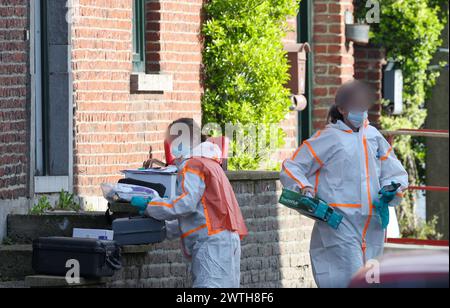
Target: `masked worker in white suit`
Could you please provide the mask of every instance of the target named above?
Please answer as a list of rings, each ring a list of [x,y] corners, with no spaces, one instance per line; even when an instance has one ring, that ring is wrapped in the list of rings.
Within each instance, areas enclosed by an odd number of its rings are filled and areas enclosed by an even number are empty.
[[[155,198],[143,203],[138,200],[132,200],[132,204],[138,207],[147,215],[166,222],[168,238],[181,237],[182,241],[182,248],[186,256],[192,261],[191,268],[194,288],[240,288],[240,271],[241,241],[248,233],[242,214],[230,183],[220,164],[222,153],[218,146],[210,142],[201,142],[199,128],[192,119],[180,119],[170,125],[168,137],[178,170],[177,189],[177,195],[173,198]]]
[[[408,174],[396,157],[391,146],[376,128],[369,124],[368,113],[373,101],[370,89],[363,83],[354,80],[342,86],[336,96],[336,104],[330,109],[329,124],[324,130],[319,131],[296,151],[292,158],[284,161],[281,176],[282,185],[286,188],[317,196],[325,201],[345,218],[336,231],[323,222],[316,222],[313,230],[310,247],[310,253],[314,277],[318,286],[326,288],[347,287],[353,275],[369,260],[383,254],[385,230],[375,207],[380,197],[379,193],[383,188],[388,187],[394,182],[401,185],[389,199],[389,205],[394,206],[400,203],[403,191],[408,188]],[[395,211],[391,211],[391,224],[396,222]]]

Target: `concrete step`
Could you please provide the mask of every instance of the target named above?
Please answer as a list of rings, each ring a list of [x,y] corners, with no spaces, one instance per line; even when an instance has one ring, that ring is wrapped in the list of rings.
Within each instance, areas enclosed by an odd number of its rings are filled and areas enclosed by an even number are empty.
[[[56,236],[71,237],[74,228],[110,229],[111,229],[110,223],[103,212],[86,212],[80,213],[57,212],[41,215],[9,215],[7,219],[7,236],[10,241],[15,244],[31,244],[33,240],[42,237]]]
[[[5,282],[0,282],[0,289],[4,289],[19,288],[21,289],[26,288],[30,288],[26,285],[25,281],[9,281]]]
[[[84,278],[80,278],[80,281],[77,283],[69,284],[65,277],[59,276],[36,275],[34,276],[26,276],[24,286],[32,288],[65,288],[67,287],[72,288],[95,287],[101,287],[105,285],[109,281],[108,278],[88,279]]]
[[[19,281],[24,280],[26,276],[33,274],[32,265],[32,245],[0,245],[0,282],[4,283],[8,282],[9,285],[14,284],[14,281]]]

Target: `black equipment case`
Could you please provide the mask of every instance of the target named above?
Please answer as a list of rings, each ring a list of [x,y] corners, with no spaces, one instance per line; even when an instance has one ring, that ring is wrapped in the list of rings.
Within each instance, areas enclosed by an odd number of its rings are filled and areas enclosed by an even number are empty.
[[[61,276],[65,276],[70,269],[65,266],[69,260],[77,260],[80,266],[80,277],[89,278],[96,278],[113,276],[115,271],[121,269],[121,263],[120,248],[115,241],[110,241],[91,239],[56,237],[38,238],[33,243],[33,251],[32,262],[33,270],[38,274]]]
[[[165,222],[148,217],[133,217],[129,218],[122,218],[114,220],[112,225],[114,233],[114,239],[120,246],[129,245],[141,245],[162,242],[166,237],[166,231]]]

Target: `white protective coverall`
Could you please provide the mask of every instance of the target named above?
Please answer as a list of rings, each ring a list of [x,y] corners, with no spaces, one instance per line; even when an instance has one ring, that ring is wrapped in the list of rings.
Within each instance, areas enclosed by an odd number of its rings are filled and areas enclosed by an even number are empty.
[[[408,187],[408,174],[396,157],[390,145],[377,129],[369,125],[368,120],[358,132],[354,132],[341,120],[334,124],[330,124],[323,131],[319,131],[299,148],[291,159],[287,159],[283,164],[281,180],[284,187],[296,190],[313,186],[318,197],[325,201],[344,217],[337,231],[322,222],[316,222],[313,230],[310,247],[310,253],[314,277],[319,287],[347,287],[353,275],[369,260],[383,254],[385,233],[377,216],[372,202],[376,198],[381,188],[388,185],[393,181],[402,185],[402,191]],[[391,205],[399,204],[402,194],[398,193]],[[397,223],[395,213],[391,211],[391,222]]]
[[[181,236],[183,249],[186,256],[192,260],[191,267],[194,288],[240,288],[240,265],[241,247],[240,240],[246,233],[246,229],[242,228],[238,230],[214,230],[212,226],[212,209],[208,209],[205,199],[207,178],[192,166],[196,163],[189,157],[185,157],[178,161],[177,197],[171,199],[155,198],[149,204],[146,214],[157,219],[167,221],[166,225],[169,238]],[[221,152],[218,146],[206,141],[193,150],[193,158],[198,157],[212,159],[221,168],[218,162],[221,156]],[[224,174],[218,176],[224,187],[231,187]],[[243,220],[239,209],[236,218]]]

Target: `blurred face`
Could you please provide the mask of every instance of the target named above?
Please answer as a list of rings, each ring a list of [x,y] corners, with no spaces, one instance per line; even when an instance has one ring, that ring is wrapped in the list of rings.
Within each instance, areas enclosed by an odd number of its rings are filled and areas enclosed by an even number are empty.
[[[355,128],[360,128],[368,118],[368,112],[372,104],[369,95],[366,90],[361,88],[356,88],[353,92],[348,100],[339,108],[339,112],[344,116],[345,122]]]
[[[182,158],[190,155],[193,147],[192,142],[192,138],[190,128],[187,124],[181,123],[177,123],[173,125],[168,131],[166,137],[171,145],[171,151],[175,158]]]
[[[366,112],[370,109],[372,104],[370,98],[368,94],[365,90],[361,89],[356,89],[352,94],[350,98],[347,102],[344,103],[342,107],[339,107],[339,111],[345,116],[349,114],[347,113],[354,112]]]

